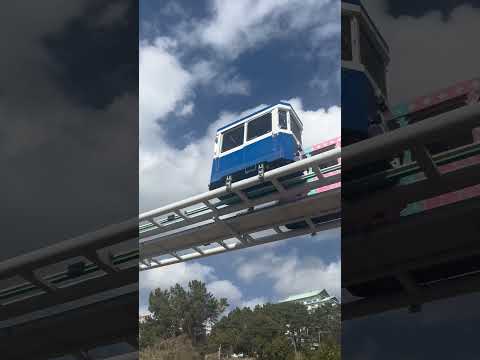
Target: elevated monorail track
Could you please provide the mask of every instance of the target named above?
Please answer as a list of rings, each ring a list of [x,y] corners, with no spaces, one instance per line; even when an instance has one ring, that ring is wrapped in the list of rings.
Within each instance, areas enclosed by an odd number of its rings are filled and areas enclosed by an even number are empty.
[[[27,358],[46,359],[55,356],[72,354],[78,358],[94,359],[94,357],[81,357],[93,348],[119,342],[128,342],[131,346],[123,358],[131,358],[135,353],[138,326],[131,318],[137,319],[138,302],[138,219],[132,220],[64,241],[51,246],[4,261],[0,263],[0,352],[5,359],[23,359]]]
[[[342,170],[344,174],[375,161],[392,158],[401,151],[410,150],[415,154],[416,160],[393,169],[343,183],[344,198],[342,204],[343,225],[342,230],[342,286],[358,298],[342,304],[342,316],[346,320],[404,307],[414,307],[427,302],[480,290],[480,244],[478,240],[478,217],[480,205],[480,158],[480,143],[474,143],[433,155],[428,151],[428,145],[433,141],[447,140],[459,131],[469,131],[480,126],[480,104],[474,104],[441,114],[342,149]],[[409,205],[430,200],[433,206],[402,214],[402,210]],[[384,214],[373,226],[368,222]],[[398,181],[409,176],[411,181]]]
[[[303,235],[316,233],[328,229],[340,226],[340,144],[338,140],[333,149],[310,155],[305,159],[267,172],[261,176],[252,177],[193,197],[140,215],[140,270],[146,270],[221,253]]]

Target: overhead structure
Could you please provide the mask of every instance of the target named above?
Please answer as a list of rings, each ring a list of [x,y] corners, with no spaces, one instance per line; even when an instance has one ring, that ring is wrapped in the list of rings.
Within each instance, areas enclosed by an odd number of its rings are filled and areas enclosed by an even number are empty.
[[[383,159],[394,158],[400,151],[409,150],[414,154],[414,161],[373,175],[343,183],[344,200],[342,204],[342,215],[347,227],[342,227],[342,261],[345,265],[342,270],[342,285],[355,299],[342,304],[342,316],[346,320],[403,307],[417,309],[419,305],[434,300],[480,290],[480,244],[478,240],[478,216],[480,208],[480,143],[476,142],[432,155],[428,148],[432,141],[447,141],[460,131],[471,132],[480,125],[480,104],[477,103],[444,113],[370,139],[342,148],[343,174]],[[410,205],[428,201],[429,206],[421,206],[414,211],[401,212]],[[407,177],[412,181],[400,181]]]
[[[4,261],[0,263],[0,352],[4,358],[13,359],[35,358],[40,359],[71,354],[81,358],[93,348],[118,342],[129,342],[125,355],[131,356],[136,350],[137,324],[131,322],[138,309],[138,219],[133,219],[123,223],[110,226],[95,232],[84,235]],[[39,336],[41,332],[49,333],[46,337]],[[92,355],[82,358],[95,359]]]
[[[146,270],[243,248],[317,232],[340,226],[340,139],[335,139],[321,146],[313,147],[305,159],[272,170],[193,197],[140,215],[140,270]]]

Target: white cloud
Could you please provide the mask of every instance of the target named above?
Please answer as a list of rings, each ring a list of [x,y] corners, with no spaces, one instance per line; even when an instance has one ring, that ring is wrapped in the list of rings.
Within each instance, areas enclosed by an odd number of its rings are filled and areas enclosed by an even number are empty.
[[[220,298],[227,298],[230,305],[235,305],[239,304],[242,298],[242,293],[238,287],[234,285],[231,281],[227,280],[220,280],[211,282],[207,286],[207,290],[212,293],[215,297]]]
[[[192,68],[192,73],[194,73],[200,84],[205,84],[212,80],[216,75],[218,71],[216,63],[212,61],[202,60],[193,65]]]
[[[333,0],[250,0],[229,1],[215,0],[212,4],[213,17],[198,24],[194,33],[201,43],[211,46],[219,52],[232,57],[238,56],[242,52],[275,37],[282,37],[294,31],[306,29],[317,25],[315,37],[327,38],[339,31],[338,27],[331,25],[338,22],[339,15],[337,2]]]
[[[259,257],[255,257],[250,260],[244,262],[239,264],[237,268],[237,274],[242,281],[251,282],[258,276],[267,274],[269,270],[273,270],[270,267],[273,261],[272,260],[273,253],[266,253]]]
[[[335,15],[340,15],[335,13],[333,13],[330,21],[320,25],[313,30],[312,39],[313,41],[317,42],[317,46],[320,47],[322,41],[331,38],[340,34],[341,30],[341,23]]]
[[[273,282],[273,288],[279,297],[283,297],[298,293],[325,288],[330,293],[336,296],[340,297],[341,280],[341,270],[340,261],[326,263],[319,258],[315,257],[304,257],[300,258],[297,254],[279,255],[272,251],[268,251],[258,256],[247,259],[242,263],[237,266],[237,273],[238,277],[247,283],[251,283],[255,281],[259,278],[267,278]]]
[[[161,10],[161,13],[168,16],[178,16],[183,17],[181,16],[186,16],[187,14],[186,10],[177,2],[172,0],[166,3]]]
[[[253,309],[258,305],[262,305],[266,303],[267,303],[267,299],[264,297],[257,297],[259,298],[254,298],[242,302],[239,307],[242,308],[247,307]]]
[[[140,129],[140,138],[141,146],[151,146],[151,142],[156,140],[156,134],[160,131],[156,122],[162,119],[164,120],[166,115],[173,111],[187,96],[193,84],[193,76],[184,68],[173,54],[174,43],[171,39],[163,38],[158,38],[152,43],[141,43],[139,53],[139,107]]]
[[[211,85],[219,95],[248,95],[250,91],[250,82],[239,75],[234,68],[228,68],[218,62],[214,61],[201,60],[192,66],[192,73],[198,83],[204,85]]]
[[[320,97],[331,94],[332,92],[336,94],[340,94],[341,86],[341,72],[340,67],[337,67],[337,70],[333,72],[326,76],[320,73],[314,73],[311,79],[308,84],[316,94]],[[338,59],[341,54],[337,53],[331,55],[329,58]]]
[[[292,258],[287,259],[281,271],[282,276],[276,276],[275,289],[278,294],[282,294],[286,296],[315,289],[327,289],[330,294],[340,297],[341,279],[341,268],[340,261],[332,262],[327,264],[319,258],[304,259]]]
[[[315,75],[309,82],[309,86],[318,92],[318,97],[324,96],[327,94],[330,89],[331,84],[329,79],[323,79],[319,76],[321,75]]]
[[[338,106],[333,106],[327,109],[321,108],[314,110],[308,110],[304,109],[302,100],[298,98],[293,98],[287,101],[292,104],[296,112],[299,116],[304,126],[304,130],[302,135],[304,147],[308,147],[321,142],[327,140],[340,136],[341,120],[341,108]]]
[[[190,101],[181,108],[177,113],[178,116],[183,116],[181,117],[189,116],[193,114],[194,104],[194,103]]]
[[[246,80],[241,78],[238,74],[234,74],[230,76],[221,76],[216,80],[215,85],[218,93],[224,95],[248,95],[250,92],[250,82]]]
[[[457,82],[470,79],[478,76],[478,47],[473,44],[477,43],[478,24],[480,20],[480,9],[467,5],[463,5],[454,9],[446,22],[439,11],[430,12],[420,17],[401,16],[396,18],[388,15],[386,2],[382,0],[368,1],[368,11],[389,45],[391,53],[391,63],[389,67],[389,79],[390,99],[393,104],[411,99],[451,85]]]
[[[157,288],[167,289],[178,283],[183,286],[187,285],[190,280],[198,280],[204,282],[215,280],[216,278],[214,271],[212,267],[196,263],[180,263],[164,267],[140,272],[140,287],[143,289],[147,289],[151,290]]]

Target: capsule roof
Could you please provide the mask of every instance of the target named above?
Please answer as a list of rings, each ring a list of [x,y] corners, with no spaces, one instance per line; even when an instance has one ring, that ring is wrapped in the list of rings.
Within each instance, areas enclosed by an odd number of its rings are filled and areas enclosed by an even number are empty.
[[[296,117],[300,122],[303,126],[299,117],[296,113],[291,104],[287,102],[281,101],[279,103],[271,105],[269,105],[254,112],[248,115],[234,121],[218,129],[217,128],[217,132],[221,132],[223,130],[232,126],[232,125],[240,123],[253,116],[269,109],[273,109],[275,107],[279,105],[289,106],[294,113]]]

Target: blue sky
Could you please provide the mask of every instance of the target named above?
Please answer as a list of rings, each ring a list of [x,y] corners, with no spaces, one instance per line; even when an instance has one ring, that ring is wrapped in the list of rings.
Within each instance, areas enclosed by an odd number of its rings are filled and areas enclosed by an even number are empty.
[[[305,125],[304,145],[309,145],[338,136],[340,129],[339,39],[340,23],[340,9],[338,0],[188,1],[156,1],[142,0],[140,4],[140,210],[146,211],[207,190],[212,155],[214,132],[220,126],[263,105],[289,99]],[[314,237],[308,236],[145,272],[140,277],[140,311],[145,312],[148,292],[155,287],[168,287],[178,282],[184,285],[191,279],[203,280],[214,294],[227,297],[232,305],[249,305],[280,299],[294,293],[324,288],[338,296],[340,292],[340,230],[333,230]]]

